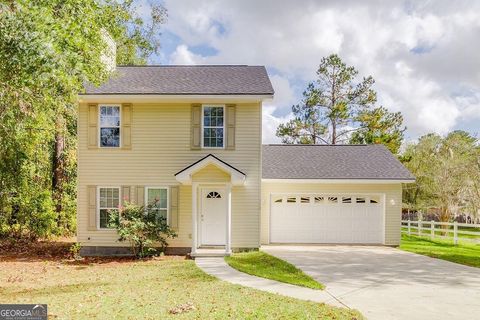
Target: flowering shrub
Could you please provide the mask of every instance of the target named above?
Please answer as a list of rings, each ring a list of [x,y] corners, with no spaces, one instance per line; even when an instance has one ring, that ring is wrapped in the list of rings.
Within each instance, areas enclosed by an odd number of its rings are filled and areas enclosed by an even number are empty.
[[[154,205],[140,206],[126,202],[125,206],[119,208],[119,211],[110,212],[110,217],[109,226],[117,229],[119,236],[119,241],[129,241],[133,254],[137,257],[142,258],[159,252],[164,252],[168,244],[167,239],[176,237],[178,235],[167,225],[167,219],[159,214]]]

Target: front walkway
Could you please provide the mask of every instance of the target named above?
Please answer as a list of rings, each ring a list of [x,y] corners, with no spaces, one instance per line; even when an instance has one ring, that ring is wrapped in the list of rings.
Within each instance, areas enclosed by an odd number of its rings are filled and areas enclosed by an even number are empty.
[[[305,300],[316,302],[325,303],[339,307],[347,307],[339,302],[325,290],[316,290],[279,282],[250,275],[240,272],[230,267],[225,261],[223,257],[215,257],[213,258],[196,258],[195,261],[198,267],[199,267],[205,272],[222,280],[248,287],[295,298]]]

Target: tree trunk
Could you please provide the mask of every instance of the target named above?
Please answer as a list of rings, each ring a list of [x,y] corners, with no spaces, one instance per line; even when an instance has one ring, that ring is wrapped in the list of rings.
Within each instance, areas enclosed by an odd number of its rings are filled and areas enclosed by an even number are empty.
[[[61,116],[57,122],[56,131],[55,135],[53,160],[52,167],[52,194],[53,200],[55,204],[55,210],[57,214],[57,225],[60,226],[60,214],[62,210],[63,187],[64,179],[64,160],[65,138],[63,134],[63,126],[64,122]]]
[[[332,123],[332,137],[331,144],[334,145],[336,144],[337,135],[336,134],[336,124],[333,120]]]

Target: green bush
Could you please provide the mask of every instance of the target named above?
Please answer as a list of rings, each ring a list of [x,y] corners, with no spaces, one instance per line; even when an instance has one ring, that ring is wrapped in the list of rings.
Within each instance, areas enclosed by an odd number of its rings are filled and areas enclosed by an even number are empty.
[[[26,225],[32,238],[47,238],[56,233],[56,214],[54,209],[54,205],[50,191],[45,191],[32,198],[30,202],[26,206],[26,213],[30,212],[30,215],[26,214]]]
[[[118,241],[128,241],[135,256],[140,258],[151,255],[157,252],[159,248],[163,253],[168,244],[166,239],[174,238],[178,235],[168,226],[166,218],[159,216],[153,205],[145,206],[140,206],[128,203],[124,207],[120,207],[119,211],[114,211],[110,212],[110,219],[109,223],[110,227],[116,228],[120,237]]]
[[[32,193],[25,192],[9,199],[13,209],[0,217],[0,237],[28,238],[34,240],[40,238],[48,238],[53,235],[57,234],[56,214],[54,210],[54,205],[50,191],[42,191],[44,192]]]
[[[81,244],[77,242],[73,244],[72,244],[69,250],[72,256],[75,260],[79,260],[81,259],[80,252],[81,248]]]

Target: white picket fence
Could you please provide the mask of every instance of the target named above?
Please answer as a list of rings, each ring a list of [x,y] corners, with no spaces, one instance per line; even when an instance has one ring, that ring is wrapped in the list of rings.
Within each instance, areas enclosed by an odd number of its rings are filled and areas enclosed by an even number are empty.
[[[431,239],[437,238],[444,238],[453,239],[454,244],[457,244],[459,239],[467,241],[480,242],[480,232],[476,231],[463,230],[466,228],[480,228],[480,224],[470,224],[453,222],[453,223],[444,222],[428,221],[402,220],[401,223],[402,227],[401,229],[404,234],[420,236],[430,236]],[[465,237],[465,235],[470,236],[472,237]]]

